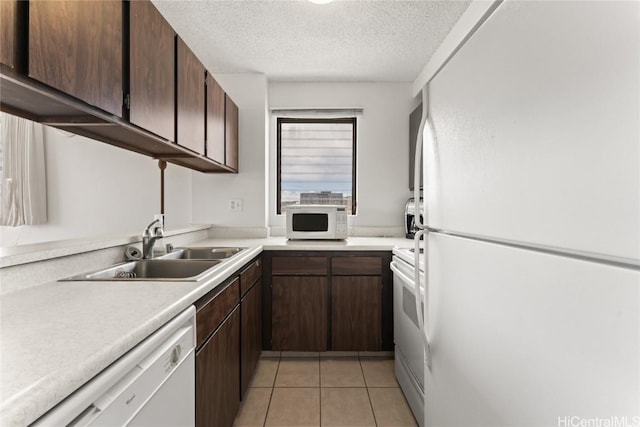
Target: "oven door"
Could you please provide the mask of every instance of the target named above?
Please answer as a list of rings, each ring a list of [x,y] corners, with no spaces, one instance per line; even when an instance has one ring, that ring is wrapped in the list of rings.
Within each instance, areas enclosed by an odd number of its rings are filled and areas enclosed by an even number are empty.
[[[394,275],[393,285],[394,289],[394,338],[396,346],[400,349],[401,355],[405,361],[411,375],[417,383],[420,389],[424,392],[424,375],[425,369],[424,350],[421,339],[416,310],[413,267],[394,255],[391,265]],[[424,301],[424,294],[421,288],[421,300]]]

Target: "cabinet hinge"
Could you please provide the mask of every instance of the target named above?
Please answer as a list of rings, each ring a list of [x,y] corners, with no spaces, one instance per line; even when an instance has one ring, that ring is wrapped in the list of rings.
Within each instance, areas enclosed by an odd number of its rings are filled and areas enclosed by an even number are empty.
[[[124,104],[126,108],[126,109],[130,109],[130,95],[128,92],[124,97]]]

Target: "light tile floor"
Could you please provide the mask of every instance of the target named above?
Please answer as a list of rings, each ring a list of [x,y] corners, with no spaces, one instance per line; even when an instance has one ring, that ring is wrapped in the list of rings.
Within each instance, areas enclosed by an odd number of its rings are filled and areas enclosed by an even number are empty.
[[[376,357],[348,356],[339,357],[323,354],[297,354],[293,357],[280,357],[275,353],[264,355],[259,361],[258,367],[234,424],[237,427],[283,427],[330,426],[354,427],[358,426],[407,427],[417,425],[395,378],[393,359]]]

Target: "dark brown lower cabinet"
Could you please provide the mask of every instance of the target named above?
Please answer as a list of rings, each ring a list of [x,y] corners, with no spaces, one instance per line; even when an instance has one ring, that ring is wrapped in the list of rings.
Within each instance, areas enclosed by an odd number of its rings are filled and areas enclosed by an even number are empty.
[[[241,301],[240,310],[241,308],[241,396],[243,396],[247,389],[255,371],[261,353],[262,339],[262,319],[261,308],[262,304],[261,300],[262,286],[259,279],[256,284],[245,294]]]
[[[328,282],[326,277],[290,276],[273,276],[271,289],[272,307],[272,349],[278,351],[327,351],[328,325]]]
[[[196,355],[196,426],[201,427],[231,427],[239,408],[239,398],[240,394],[238,377],[240,368],[240,341],[240,311],[237,307],[202,347]]]
[[[380,276],[332,276],[331,283],[331,349],[337,351],[381,351],[381,307],[382,281]]]
[[[391,251],[288,251],[266,251],[262,253],[263,265],[263,349],[281,351],[392,351],[394,347],[393,340],[393,297],[392,274],[390,269]]]

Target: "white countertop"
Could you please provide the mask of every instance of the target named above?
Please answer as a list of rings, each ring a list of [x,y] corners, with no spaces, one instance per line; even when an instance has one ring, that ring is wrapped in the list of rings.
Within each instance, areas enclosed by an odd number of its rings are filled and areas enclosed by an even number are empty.
[[[328,240],[324,241],[312,240],[296,240],[290,241],[283,237],[273,237],[254,239],[214,239],[203,242],[198,242],[197,245],[208,246],[206,245],[225,246],[241,246],[246,247],[261,246],[263,250],[299,250],[332,251],[347,250],[351,251],[364,250],[391,250],[394,246],[407,247],[413,247],[413,240],[402,238],[374,237],[351,237],[342,241],[334,241]]]
[[[191,246],[239,246],[248,248],[199,281],[189,282],[53,282],[0,296],[0,425],[7,427],[28,425],[69,395],[172,318],[225,280],[263,250],[389,250],[396,246],[411,247],[412,240],[396,238],[349,238],[346,242],[322,241],[300,241],[288,242],[283,236],[261,239],[213,239],[197,242]]]

